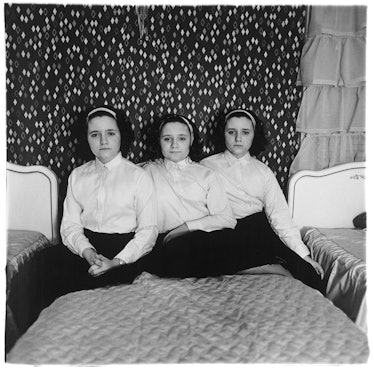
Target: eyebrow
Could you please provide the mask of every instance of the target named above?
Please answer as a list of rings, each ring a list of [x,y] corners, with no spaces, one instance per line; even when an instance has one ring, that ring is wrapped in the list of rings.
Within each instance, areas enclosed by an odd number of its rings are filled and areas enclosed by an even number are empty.
[[[226,130],[234,130],[239,131],[237,130],[246,131],[251,131],[251,128],[236,128],[228,127],[224,130],[228,131]]]
[[[116,132],[120,130],[114,128],[112,129],[107,129],[103,131],[105,132]],[[88,132],[89,134],[94,133],[99,133],[102,131],[98,130],[88,130]]]
[[[190,135],[186,133],[179,133],[181,134],[176,134],[175,136],[186,136],[186,137]],[[169,137],[174,136],[173,134],[165,134],[161,135],[161,137]]]

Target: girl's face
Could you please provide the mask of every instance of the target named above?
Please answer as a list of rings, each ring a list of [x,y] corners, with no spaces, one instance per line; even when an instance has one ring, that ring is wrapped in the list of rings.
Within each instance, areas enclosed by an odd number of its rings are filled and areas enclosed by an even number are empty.
[[[185,159],[188,155],[190,150],[191,139],[191,135],[187,125],[181,123],[176,121],[177,122],[170,122],[164,125],[161,130],[160,137],[160,141],[161,151],[164,158],[174,162],[178,162]]]
[[[240,158],[247,154],[249,150],[252,145],[254,137],[254,126],[252,122],[249,118],[245,117],[231,117],[227,122],[225,128],[225,141],[226,147],[230,153],[236,157],[236,158]]]
[[[98,116],[88,121],[87,139],[91,150],[95,157],[99,159],[103,164],[110,162],[119,153],[121,144],[121,135],[116,121],[114,118],[107,116]]]

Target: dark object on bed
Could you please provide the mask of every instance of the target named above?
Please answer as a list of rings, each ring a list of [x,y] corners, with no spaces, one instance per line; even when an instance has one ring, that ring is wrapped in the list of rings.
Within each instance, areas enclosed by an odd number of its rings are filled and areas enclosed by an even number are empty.
[[[353,220],[353,224],[355,228],[364,229],[366,228],[366,212],[364,212],[356,216]]]

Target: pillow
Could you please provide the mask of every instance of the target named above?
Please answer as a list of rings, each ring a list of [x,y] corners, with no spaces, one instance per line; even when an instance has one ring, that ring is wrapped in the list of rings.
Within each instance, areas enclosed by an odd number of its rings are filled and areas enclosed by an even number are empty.
[[[353,223],[354,227],[362,229],[366,228],[366,212],[364,212],[358,215],[353,219]]]

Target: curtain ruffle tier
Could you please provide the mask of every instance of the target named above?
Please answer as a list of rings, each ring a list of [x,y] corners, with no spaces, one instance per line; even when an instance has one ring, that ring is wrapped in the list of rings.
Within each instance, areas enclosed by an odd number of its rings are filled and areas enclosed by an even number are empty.
[[[340,87],[335,87],[320,85],[311,85],[304,92],[301,105],[299,111],[296,126],[298,132],[310,134],[328,134],[336,132],[365,132],[365,112],[366,90],[366,86],[352,88]]]
[[[300,149],[290,167],[290,176],[298,171],[306,169],[311,170],[318,170],[328,168],[337,165],[352,162],[356,162],[365,161],[365,133],[336,133],[329,135],[324,135],[314,134],[305,136],[301,144]]]
[[[365,120],[366,82],[366,6],[314,6],[310,7],[307,35],[301,57],[299,74],[297,84],[304,86],[304,92],[298,115],[296,126],[296,131],[300,133],[301,142],[299,150],[290,168],[290,175],[302,169],[318,170],[349,162],[365,161]]]
[[[365,61],[366,37],[362,36],[352,37],[353,36],[346,37],[323,34],[308,38],[303,48],[298,79],[297,84],[305,86],[319,84],[324,85],[354,87],[365,85]]]

